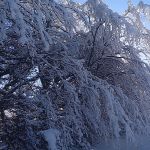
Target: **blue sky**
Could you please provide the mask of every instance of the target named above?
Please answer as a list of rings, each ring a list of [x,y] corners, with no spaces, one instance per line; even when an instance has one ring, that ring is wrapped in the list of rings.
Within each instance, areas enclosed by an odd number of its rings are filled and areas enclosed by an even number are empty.
[[[114,11],[117,12],[121,13],[122,12],[127,8],[127,0],[104,0],[105,2],[109,7],[110,8]],[[73,0],[81,3],[83,3],[87,0]],[[150,4],[150,0],[143,0],[144,3]],[[136,4],[141,0],[132,0],[133,3]]]

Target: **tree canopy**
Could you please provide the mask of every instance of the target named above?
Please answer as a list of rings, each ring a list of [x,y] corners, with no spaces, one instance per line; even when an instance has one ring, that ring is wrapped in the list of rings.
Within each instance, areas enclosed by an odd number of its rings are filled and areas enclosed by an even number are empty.
[[[59,1],[49,0],[1,0],[0,3],[0,101],[0,149],[20,150],[44,150],[48,149],[55,150],[76,150],[83,149],[88,150],[96,143],[103,139],[116,138],[123,137],[127,139],[133,140],[135,134],[149,134],[150,108],[150,70],[149,66],[150,48],[150,30],[146,28],[143,22],[143,16],[148,22],[150,18],[150,5],[145,4],[141,1],[136,7],[130,2],[127,10],[122,16],[110,10],[106,4],[101,0],[89,0],[82,5],[76,3],[70,0],[63,0]]]

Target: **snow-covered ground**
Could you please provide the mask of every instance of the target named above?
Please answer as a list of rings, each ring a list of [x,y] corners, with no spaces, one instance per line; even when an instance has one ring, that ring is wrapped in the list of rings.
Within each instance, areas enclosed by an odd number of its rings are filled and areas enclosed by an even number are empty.
[[[136,141],[135,143],[131,142],[127,142],[125,139],[115,140],[109,140],[106,142],[102,142],[102,143],[97,145],[95,149],[94,147],[94,150],[150,150],[150,137],[146,137],[140,136],[142,137],[137,137]]]

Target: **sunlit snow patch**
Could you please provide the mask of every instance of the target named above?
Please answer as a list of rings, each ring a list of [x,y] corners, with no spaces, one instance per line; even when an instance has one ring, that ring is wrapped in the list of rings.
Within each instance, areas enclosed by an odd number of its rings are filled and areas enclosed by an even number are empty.
[[[15,110],[13,109],[6,109],[8,110],[4,110],[4,113],[7,118],[11,118],[16,116]]]

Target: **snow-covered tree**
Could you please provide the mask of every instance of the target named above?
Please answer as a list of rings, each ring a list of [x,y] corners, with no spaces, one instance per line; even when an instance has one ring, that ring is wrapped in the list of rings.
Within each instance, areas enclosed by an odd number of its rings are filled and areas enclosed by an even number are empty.
[[[121,16],[111,10],[100,0],[88,0],[85,4],[81,5],[69,0],[63,0],[59,2],[52,0],[4,0],[0,2],[0,10],[1,14],[0,19],[0,76],[0,126],[2,126],[0,133],[1,136],[0,141],[6,149],[41,149],[61,150],[80,149],[90,150],[91,146],[103,139],[124,137],[128,139],[133,139],[135,134],[147,134],[149,123],[149,100],[150,94],[149,90],[150,84],[149,79],[149,64],[142,60],[143,57],[147,59],[149,55],[149,30],[145,28],[140,17],[140,12],[148,17],[149,6],[141,2],[137,7],[129,3],[129,7],[124,16]]]

